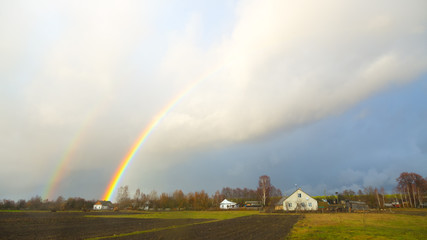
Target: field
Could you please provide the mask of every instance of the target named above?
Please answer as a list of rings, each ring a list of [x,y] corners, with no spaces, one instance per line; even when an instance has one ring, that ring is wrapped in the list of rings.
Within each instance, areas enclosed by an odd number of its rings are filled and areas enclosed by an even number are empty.
[[[176,212],[142,213],[115,213],[111,212],[99,213],[67,212],[23,212],[0,212],[0,239],[104,239],[116,237],[120,239],[267,239],[284,239],[292,227],[298,220],[299,216],[293,215],[284,215],[260,214],[254,211],[246,211]]]
[[[290,235],[290,239],[403,239],[427,239],[427,209],[396,209],[392,212],[374,213],[339,213],[317,214],[305,214],[303,219],[298,222],[294,227]]]
[[[124,239],[283,239],[423,239],[427,239],[427,210],[407,209],[397,209],[392,212],[370,213],[308,213],[300,215],[292,214],[263,214],[256,211],[191,211],[169,212],[92,212],[88,213],[78,212],[40,212],[18,211],[12,212],[0,211],[0,239],[109,239],[113,238]]]

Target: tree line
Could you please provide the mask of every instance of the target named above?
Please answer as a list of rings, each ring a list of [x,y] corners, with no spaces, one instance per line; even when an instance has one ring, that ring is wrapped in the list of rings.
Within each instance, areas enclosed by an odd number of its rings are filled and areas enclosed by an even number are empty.
[[[214,194],[210,196],[203,190],[184,194],[182,190],[175,190],[172,194],[164,193],[159,194],[154,190],[147,194],[143,193],[140,189],[136,190],[132,197],[127,186],[121,186],[118,190],[116,198],[116,204],[119,209],[173,209],[202,210],[218,208],[220,203],[225,199],[235,202],[241,206],[245,205],[245,201],[260,201],[263,206],[269,206],[274,200],[278,200],[282,195],[281,190],[271,185],[270,176],[264,175],[259,178],[259,185],[257,189],[223,187],[221,191],[217,190]]]
[[[371,208],[376,208],[383,209],[387,207],[397,207],[414,208],[425,207],[427,206],[423,203],[427,201],[427,179],[416,173],[402,172],[398,178],[396,178],[397,185],[394,190],[393,193],[387,194],[383,187],[378,189],[371,186],[366,187],[362,190],[360,189],[356,192],[352,190],[348,189],[334,195],[326,196],[314,197],[319,201],[326,199],[329,204],[336,204],[344,200],[359,201],[363,201]]]
[[[60,195],[55,201],[50,201],[39,196],[35,196],[28,200],[21,199],[17,201],[10,200],[6,199],[0,200],[0,209],[7,210],[48,210],[55,211],[60,210],[64,211],[71,210],[91,210],[96,201],[94,200],[86,200],[82,198],[78,197],[71,197],[66,199]]]
[[[210,195],[203,190],[192,192],[186,194],[181,190],[175,190],[172,194],[166,193],[159,194],[154,190],[149,193],[145,193],[138,189],[132,194],[131,194],[127,185],[119,187],[116,197],[114,206],[120,209],[133,209],[137,210],[144,209],[151,209],[155,210],[159,209],[200,210],[214,209],[219,207],[219,204],[226,198],[237,203],[242,207],[246,201],[260,200],[264,206],[268,206],[274,201],[280,198],[283,195],[279,189],[271,185],[269,176],[264,175],[259,178],[259,185],[257,189],[223,187],[221,191],[217,190],[213,195]],[[97,200],[86,200],[80,197],[76,197],[65,199],[61,196],[54,200],[43,200],[40,196],[36,196],[28,200],[22,200],[16,201],[4,199],[0,201],[0,209],[21,210],[88,210],[92,209]]]
[[[282,196],[282,192],[271,184],[270,176],[264,175],[259,177],[258,185],[257,189],[223,187],[221,191],[217,190],[214,194],[210,195],[203,190],[192,192],[186,194],[181,190],[176,190],[172,193],[163,193],[159,194],[154,190],[149,193],[143,193],[139,188],[132,195],[129,191],[128,186],[121,186],[117,192],[115,206],[119,209],[153,209],[198,210],[214,209],[219,207],[220,202],[226,199],[235,202],[243,207],[246,201],[259,201],[263,207],[273,206]],[[320,202],[325,200],[330,204],[336,204],[343,200],[362,201],[366,203],[372,208],[383,208],[390,203],[397,203],[402,207],[423,207],[427,192],[427,179],[418,174],[414,173],[403,172],[396,180],[397,184],[393,194],[387,194],[383,188],[378,189],[370,186],[356,192],[352,190],[347,190],[327,196],[313,197]],[[71,197],[67,199],[61,196],[54,200],[43,199],[39,196],[35,196],[28,200],[23,199],[16,201],[6,199],[0,200],[0,209],[21,210],[25,209],[32,210],[88,210],[92,208],[96,200],[88,200],[78,197]]]

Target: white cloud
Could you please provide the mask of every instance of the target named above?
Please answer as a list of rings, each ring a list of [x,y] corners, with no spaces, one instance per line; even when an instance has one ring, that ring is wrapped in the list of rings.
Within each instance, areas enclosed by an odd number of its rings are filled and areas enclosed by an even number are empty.
[[[1,150],[0,161],[4,165],[13,159],[14,164],[25,165],[38,163],[38,174],[23,169],[21,176],[34,176],[42,185],[73,139],[83,131],[75,156],[68,167],[74,171],[101,163],[110,166],[119,162],[138,135],[166,103],[196,81],[200,80],[193,90],[185,95],[153,132],[143,149],[145,154],[150,160],[134,161],[135,166],[144,166],[149,161],[151,165],[166,166],[171,162],[184,161],[185,157],[170,157],[172,155],[254,139],[281,129],[288,129],[335,114],[389,86],[404,83],[427,71],[427,22],[425,1],[365,1],[243,1],[236,5],[236,22],[230,22],[228,27],[220,26],[225,32],[206,45],[201,35],[211,30],[198,21],[206,16],[195,10],[184,17],[170,9],[164,13],[161,4],[137,1],[23,1],[1,2],[0,29],[3,34],[0,40],[0,136]],[[185,26],[159,26],[161,21],[169,19],[161,23],[189,21]],[[23,184],[35,182],[32,178],[21,177]],[[19,171],[16,165],[1,170]],[[161,161],[162,154],[167,155],[167,160]],[[276,160],[273,155],[270,163],[275,164]],[[128,173],[136,175],[140,173],[136,170]]]
[[[425,15],[420,9],[425,3],[415,1],[407,3],[385,1],[376,3],[331,1],[322,2],[302,1],[253,1],[242,3],[237,13],[239,17],[232,34],[222,42],[218,48],[205,50],[186,45],[170,49],[173,59],[180,59],[174,66],[179,77],[185,79],[195,79],[194,73],[202,70],[206,72],[209,66],[221,66],[220,70],[204,81],[171,112],[158,127],[147,144],[147,148],[163,151],[185,150],[251,139],[267,134],[281,128],[289,128],[314,121],[343,110],[385,88],[406,82],[425,72],[427,68],[427,51],[426,47],[427,34],[424,30],[427,23]],[[179,55],[179,49],[188,49]],[[175,75],[172,68],[169,75]],[[190,67],[187,62],[194,63]],[[193,66],[196,70],[190,71]]]

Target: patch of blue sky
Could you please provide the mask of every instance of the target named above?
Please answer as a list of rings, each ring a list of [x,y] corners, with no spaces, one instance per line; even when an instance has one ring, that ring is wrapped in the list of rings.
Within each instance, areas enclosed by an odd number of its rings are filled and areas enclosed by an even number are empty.
[[[195,42],[200,49],[204,50],[208,50],[214,45],[220,44],[222,39],[225,37],[231,36],[236,20],[235,6],[237,1],[224,1],[169,1],[166,3],[162,2],[154,3],[157,14],[153,14],[153,18],[152,23],[149,28],[150,35],[145,38],[137,48],[134,55],[135,58],[149,56],[147,63],[152,62],[151,66],[159,62],[167,52],[168,48],[166,47],[171,45],[171,40],[175,34],[183,34],[189,26],[191,24],[195,25]]]

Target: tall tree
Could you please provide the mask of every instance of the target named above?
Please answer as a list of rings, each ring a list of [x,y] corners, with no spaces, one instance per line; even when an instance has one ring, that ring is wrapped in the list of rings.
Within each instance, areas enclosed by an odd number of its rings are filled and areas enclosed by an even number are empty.
[[[264,207],[267,204],[269,199],[272,186],[271,187],[270,177],[266,175],[264,175],[259,177],[258,187],[257,191]]]
[[[415,207],[417,206],[416,201],[416,199],[420,197],[418,193],[418,192],[422,195],[424,195],[427,191],[427,180],[418,174],[414,173],[402,172],[398,178],[396,180],[398,184],[396,188],[397,188],[398,191],[402,192],[407,193],[409,200],[410,205]]]
[[[271,186],[270,196],[273,197],[282,197],[282,193],[280,189],[273,186]]]
[[[62,196],[58,196],[58,197],[55,203],[55,209],[58,210],[64,210],[65,206],[65,200]]]
[[[376,189],[375,187],[375,193],[378,203],[378,209],[382,208],[381,207],[379,196],[377,187]]]
[[[138,209],[141,205],[141,192],[139,188],[135,191],[135,192],[133,200],[133,207],[134,209]]]
[[[26,200],[22,199],[21,199],[16,203],[16,207],[19,211],[19,209],[25,209],[26,204]]]
[[[221,195],[225,197],[226,198],[232,198],[233,193],[232,195],[233,190],[229,187],[223,187],[222,192],[221,190]]]
[[[118,204],[120,209],[121,208],[127,207],[129,206],[131,201],[130,200],[128,187],[126,184],[125,186],[121,186],[118,190],[118,192],[116,197],[116,201]]]
[[[381,187],[380,190],[381,196],[382,194],[382,206],[384,209],[385,203],[385,191],[384,187]]]
[[[212,195],[213,201],[213,205],[215,206],[219,206],[221,201],[224,199],[224,196],[217,190],[213,196]]]
[[[176,206],[178,209],[179,211],[181,208],[185,208],[187,204],[186,203],[186,199],[184,194],[182,190],[175,190],[172,196]]]
[[[342,193],[343,198],[347,200],[352,200],[354,199],[356,194],[353,190],[349,189],[345,189]]]
[[[169,208],[173,207],[171,205],[171,196],[170,198],[169,194],[165,193],[161,193],[158,201],[158,206],[161,208]]]
[[[363,189],[363,195],[359,195],[360,198],[365,202],[372,208],[376,206],[376,196],[375,190],[372,186],[368,186]]]

